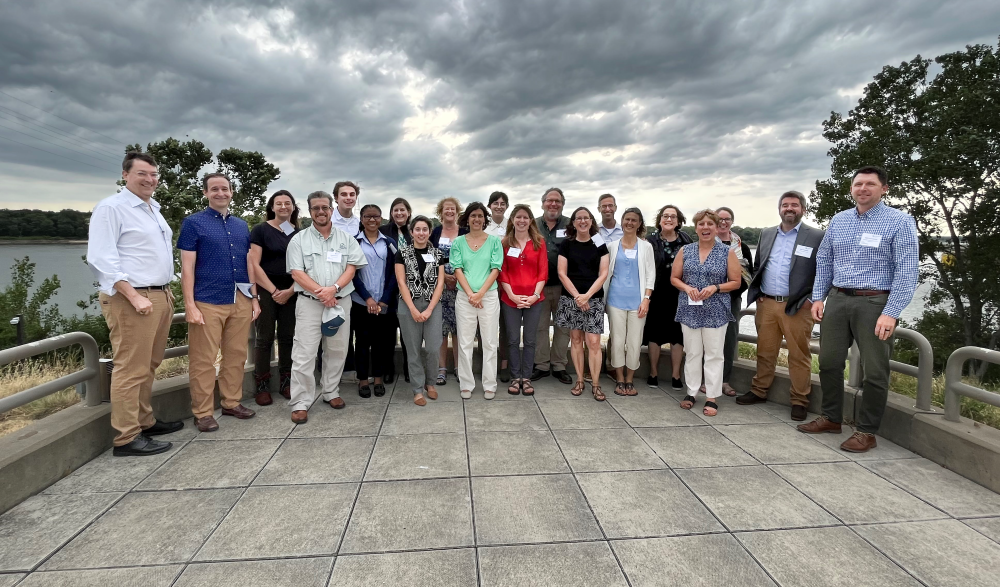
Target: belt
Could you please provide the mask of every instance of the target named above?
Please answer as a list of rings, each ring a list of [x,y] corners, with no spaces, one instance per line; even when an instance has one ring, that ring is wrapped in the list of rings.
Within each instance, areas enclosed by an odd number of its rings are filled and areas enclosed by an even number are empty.
[[[868,290],[845,288],[836,287],[836,289],[840,292],[850,296],[873,296],[886,294],[890,294],[890,291],[884,290]]]
[[[153,286],[133,286],[133,289],[138,290],[151,290],[166,291],[170,290],[170,285],[155,285]]]
[[[789,296],[774,296],[762,293],[761,295],[766,298],[768,298],[780,303],[786,302],[790,299]]]

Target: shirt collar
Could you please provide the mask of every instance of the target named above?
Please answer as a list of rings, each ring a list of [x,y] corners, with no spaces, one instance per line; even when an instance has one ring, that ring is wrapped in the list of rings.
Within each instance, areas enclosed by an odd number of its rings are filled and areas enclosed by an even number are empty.
[[[307,230],[316,238],[323,241],[328,240],[333,237],[336,230],[339,230],[335,226],[331,226],[330,237],[324,238],[322,234],[317,229],[314,224],[310,224],[309,228]]]
[[[205,210],[205,212],[217,218],[227,219],[232,216],[232,212],[227,209],[227,213],[225,216],[213,208],[207,207]]]
[[[373,245],[368,241],[366,233],[362,229],[354,238],[361,244],[368,243],[366,244]],[[380,240],[389,240],[388,237],[379,231],[377,233],[376,243]]]
[[[125,187],[121,190],[121,193],[128,201],[132,207],[137,207],[146,203],[140,198]],[[161,205],[152,198],[150,198],[149,203],[154,209],[159,210]]]
[[[617,230],[621,229],[621,224],[617,222],[616,222],[614,227],[610,229],[606,228],[603,224],[602,222],[600,225],[600,229],[609,233],[614,232]]]
[[[877,204],[865,212],[863,213],[857,213],[857,207],[854,208],[857,218],[866,218],[879,212],[886,207],[884,201],[880,200]]]
[[[803,221],[800,221],[795,227],[787,232],[783,232],[780,223],[777,227],[777,232],[781,235],[786,235],[790,234],[797,233]]]

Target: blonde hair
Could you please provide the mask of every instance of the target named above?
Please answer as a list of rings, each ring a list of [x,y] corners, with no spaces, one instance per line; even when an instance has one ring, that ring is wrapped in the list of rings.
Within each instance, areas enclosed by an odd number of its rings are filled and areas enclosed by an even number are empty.
[[[443,220],[443,213],[444,205],[449,202],[454,204],[456,208],[456,223],[463,213],[463,209],[458,199],[454,197],[445,197],[439,201],[436,207],[436,215],[439,220]]]
[[[698,212],[693,216],[692,221],[693,226],[697,226],[700,221],[706,217],[712,220],[717,227],[719,223],[719,218],[718,214],[714,211],[710,209],[705,209]]]
[[[502,240],[502,245],[508,247],[514,246],[515,242],[514,238],[515,228],[513,223],[515,215],[520,211],[525,211],[528,215],[530,222],[528,226],[528,235],[537,251],[541,248],[542,237],[538,229],[532,212],[529,206],[525,204],[517,204],[512,208],[508,218],[508,222],[505,235]]]

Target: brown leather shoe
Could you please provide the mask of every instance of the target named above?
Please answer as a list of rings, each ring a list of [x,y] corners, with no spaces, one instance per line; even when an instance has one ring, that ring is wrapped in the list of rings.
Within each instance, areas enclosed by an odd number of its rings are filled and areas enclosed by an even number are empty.
[[[262,406],[271,405],[273,402],[270,392],[265,391],[255,394],[255,400],[256,404]]]
[[[252,410],[238,403],[237,406],[233,408],[222,408],[221,413],[222,415],[235,417],[239,419],[249,419],[255,416],[255,411]]]
[[[291,413],[291,419],[293,423],[298,424],[302,424],[308,422],[308,412],[305,410],[296,410]]]
[[[864,453],[871,449],[876,447],[876,440],[873,434],[856,431],[854,434],[840,445],[841,450],[856,453]]]
[[[807,410],[806,406],[796,405],[791,406],[791,419],[794,421],[804,421],[807,415]]]
[[[427,398],[433,400],[437,400],[438,396],[438,394],[436,390],[426,390],[426,394],[425,394]]]
[[[768,400],[757,395],[751,391],[749,391],[737,397],[735,401],[738,405],[749,405],[757,403],[764,403]]]
[[[219,429],[219,426],[213,415],[210,415],[202,418],[195,418],[195,424],[198,430],[202,432],[212,432]]]
[[[342,398],[338,397],[333,399],[328,402],[330,406],[335,409],[342,409],[347,405]]]
[[[801,424],[796,427],[801,432],[812,434],[826,433],[826,432],[839,434],[841,431],[841,424],[830,421],[826,416],[821,416],[806,424]]]

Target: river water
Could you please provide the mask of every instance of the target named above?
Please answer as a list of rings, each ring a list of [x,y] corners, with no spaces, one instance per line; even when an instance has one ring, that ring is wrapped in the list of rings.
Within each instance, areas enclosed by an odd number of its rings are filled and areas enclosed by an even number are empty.
[[[15,260],[27,256],[36,264],[35,275],[36,287],[44,279],[58,274],[62,286],[53,299],[64,315],[80,315],[84,312],[75,305],[77,301],[86,299],[94,290],[94,278],[89,268],[81,258],[86,255],[87,244],[22,244],[0,245],[0,290],[11,284],[11,268]],[[930,290],[930,284],[924,283],[919,286],[913,300],[903,313],[902,318],[911,323],[922,314],[926,296]],[[748,317],[741,322],[741,331],[753,335],[755,331],[752,319]],[[91,308],[90,313],[99,312]],[[10,319],[3,315],[1,319]]]

